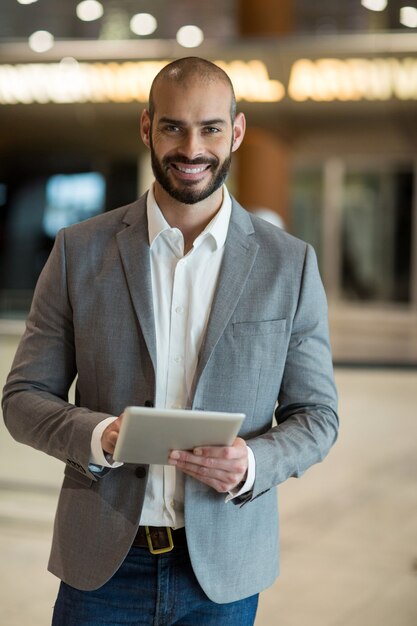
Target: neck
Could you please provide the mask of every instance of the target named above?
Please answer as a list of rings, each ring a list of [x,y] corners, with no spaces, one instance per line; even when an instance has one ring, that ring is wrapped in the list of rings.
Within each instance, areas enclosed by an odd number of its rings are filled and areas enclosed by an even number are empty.
[[[200,202],[191,205],[182,203],[174,199],[155,181],[154,190],[155,199],[158,205],[169,225],[174,228],[178,228],[182,233],[184,238],[184,252],[186,253],[192,248],[194,241],[202,231],[203,231],[219,210],[223,201],[223,192],[222,187],[217,190],[210,196]]]

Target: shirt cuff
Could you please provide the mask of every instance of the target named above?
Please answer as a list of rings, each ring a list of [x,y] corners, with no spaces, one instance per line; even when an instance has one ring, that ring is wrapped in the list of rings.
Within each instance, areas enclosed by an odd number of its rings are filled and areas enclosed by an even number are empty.
[[[116,417],[110,417],[101,421],[95,428],[92,434],[90,452],[90,466],[95,466],[111,468],[115,468],[123,465],[122,462],[113,461],[112,455],[104,452],[102,448],[101,441],[102,435],[107,426],[117,419]]]
[[[227,502],[250,491],[253,487],[255,480],[255,474],[256,464],[254,454],[250,447],[247,445],[248,457],[248,461],[247,476],[246,480],[242,486],[233,490],[229,491],[227,497],[226,495],[225,501]]]

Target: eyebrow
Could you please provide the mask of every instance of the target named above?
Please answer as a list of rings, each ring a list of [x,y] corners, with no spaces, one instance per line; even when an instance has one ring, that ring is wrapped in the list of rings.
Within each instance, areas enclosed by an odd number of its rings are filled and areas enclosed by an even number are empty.
[[[217,125],[219,124],[223,125],[227,125],[227,121],[222,118],[215,118],[208,120],[204,120],[198,123],[200,127],[207,126]],[[171,124],[177,126],[182,126],[187,125],[183,120],[179,120],[171,118],[164,116],[159,119],[159,124],[164,123]]]

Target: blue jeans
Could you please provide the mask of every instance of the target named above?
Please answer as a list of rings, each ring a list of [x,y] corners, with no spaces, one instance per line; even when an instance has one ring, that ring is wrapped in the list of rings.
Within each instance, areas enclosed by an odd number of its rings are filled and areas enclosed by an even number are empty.
[[[65,584],[61,584],[54,610],[52,626],[233,626],[250,626],[254,624],[258,601],[258,594],[229,604],[216,604],[209,599],[198,584],[192,569],[187,548],[177,547],[171,552],[157,556],[150,554],[146,548],[132,547],[122,566],[106,584],[94,591],[80,591]]]

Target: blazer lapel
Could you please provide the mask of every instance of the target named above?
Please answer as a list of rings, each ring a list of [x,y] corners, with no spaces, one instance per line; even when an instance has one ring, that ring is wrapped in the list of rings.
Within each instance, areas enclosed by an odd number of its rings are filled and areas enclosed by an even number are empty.
[[[224,255],[205,337],[200,353],[192,390],[191,397],[195,397],[198,382],[210,358],[212,352],[225,329],[238,303],[255,260],[259,246],[254,239],[254,230],[249,216],[245,210],[233,199],[232,213],[225,245]]]
[[[156,342],[152,290],[152,286],[149,247],[148,226],[146,212],[146,194],[136,202],[131,205],[125,215],[123,220],[127,227],[117,234],[117,241],[122,262],[134,309],[138,318],[143,335],[154,368],[156,372]]]

